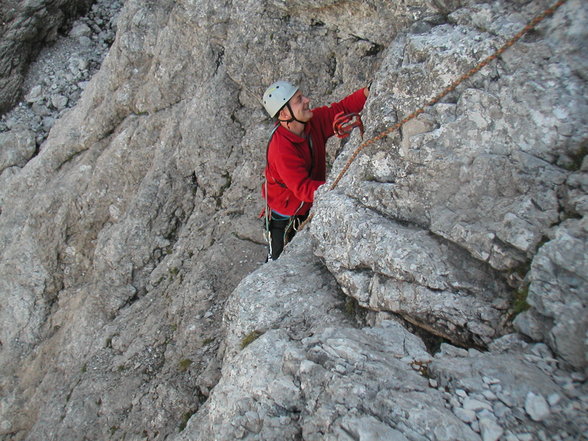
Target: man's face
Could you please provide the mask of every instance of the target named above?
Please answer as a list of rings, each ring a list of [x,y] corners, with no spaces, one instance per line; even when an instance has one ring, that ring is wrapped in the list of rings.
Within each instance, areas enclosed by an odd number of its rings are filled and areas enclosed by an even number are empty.
[[[289,101],[291,109],[295,116],[299,121],[306,122],[310,120],[313,116],[313,112],[309,108],[310,100],[306,97],[298,90],[294,95]],[[282,110],[289,113],[288,108],[286,107]],[[288,120],[289,118],[283,118]]]

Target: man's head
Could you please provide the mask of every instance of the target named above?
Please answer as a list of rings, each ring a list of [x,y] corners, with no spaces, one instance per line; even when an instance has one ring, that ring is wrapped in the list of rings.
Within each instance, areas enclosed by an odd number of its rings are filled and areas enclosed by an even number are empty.
[[[263,96],[263,103],[266,110],[271,117],[277,116],[279,121],[289,123],[295,121],[305,124],[312,118],[313,114],[309,107],[310,100],[303,95],[297,87],[286,81],[277,81],[266,90]]]

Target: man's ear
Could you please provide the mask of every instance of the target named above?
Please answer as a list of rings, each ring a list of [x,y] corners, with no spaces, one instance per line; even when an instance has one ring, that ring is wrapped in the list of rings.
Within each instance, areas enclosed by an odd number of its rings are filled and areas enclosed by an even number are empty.
[[[279,111],[278,115],[277,115],[279,120],[288,120],[292,117],[291,116],[287,108],[287,106],[285,106]]]

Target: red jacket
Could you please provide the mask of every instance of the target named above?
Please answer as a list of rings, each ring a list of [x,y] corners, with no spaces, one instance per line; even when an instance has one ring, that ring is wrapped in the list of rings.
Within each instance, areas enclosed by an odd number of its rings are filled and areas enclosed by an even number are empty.
[[[270,209],[284,215],[291,216],[295,214],[302,215],[308,213],[312,205],[315,190],[326,181],[326,153],[325,146],[327,139],[334,134],[332,125],[336,114],[342,111],[345,113],[360,112],[363,108],[366,101],[364,90],[360,89],[337,103],[313,109],[313,116],[305,127],[305,137],[299,137],[280,125],[274,133],[269,143],[265,173],[267,189],[267,202]],[[309,135],[312,140],[312,159],[308,139]],[[265,188],[262,188],[262,194],[265,198]]]

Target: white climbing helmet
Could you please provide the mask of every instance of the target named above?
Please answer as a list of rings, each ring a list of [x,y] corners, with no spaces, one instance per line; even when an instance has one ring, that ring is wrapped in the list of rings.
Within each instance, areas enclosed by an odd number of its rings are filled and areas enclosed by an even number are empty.
[[[266,110],[271,117],[274,117],[280,110],[292,97],[299,88],[286,81],[277,81],[268,87],[263,96],[263,104]]]

